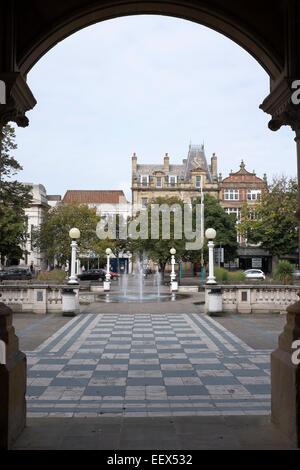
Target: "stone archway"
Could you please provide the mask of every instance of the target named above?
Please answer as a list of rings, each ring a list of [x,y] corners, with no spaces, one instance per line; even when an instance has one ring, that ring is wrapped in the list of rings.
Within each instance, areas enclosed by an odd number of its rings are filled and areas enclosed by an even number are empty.
[[[271,130],[277,130],[283,125],[289,125],[296,133],[298,163],[300,163],[300,107],[292,101],[293,90],[292,84],[300,78],[300,6],[298,0],[265,0],[248,0],[239,3],[235,0],[152,0],[71,0],[64,2],[57,0],[45,0],[41,2],[33,0],[2,0],[0,7],[0,81],[3,92],[0,97],[0,139],[2,126],[11,121],[22,127],[26,127],[29,123],[26,113],[36,105],[36,101],[26,82],[26,74],[42,56],[57,43],[77,31],[89,25],[105,20],[127,15],[150,14],[166,15],[193,21],[211,28],[228,37],[245,49],[263,66],[270,78],[270,93],[260,108],[271,116],[269,126]],[[273,419],[296,444],[300,445],[300,389],[299,366],[294,366],[290,360],[292,353],[292,341],[299,338],[300,305],[296,304],[288,313],[288,325],[281,337],[280,345],[272,360],[272,407]],[[3,332],[1,339],[9,346],[7,333]],[[0,427],[2,433],[10,433],[9,428]],[[5,405],[7,409],[14,405],[8,400]],[[298,165],[298,181],[300,181],[300,164]],[[285,415],[290,416],[289,420],[285,420]],[[9,373],[7,380],[11,380]]]

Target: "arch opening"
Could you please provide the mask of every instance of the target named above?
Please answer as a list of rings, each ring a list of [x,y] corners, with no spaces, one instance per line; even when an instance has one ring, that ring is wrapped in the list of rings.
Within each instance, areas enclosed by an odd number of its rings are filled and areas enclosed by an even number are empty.
[[[256,32],[238,18],[211,6],[196,5],[192,2],[162,1],[151,2],[143,1],[125,1],[116,5],[115,2],[109,1],[104,5],[99,5],[74,12],[68,12],[49,27],[45,28],[38,38],[34,39],[18,57],[18,64],[22,73],[26,75],[40,58],[58,43],[81,29],[103,21],[127,16],[140,15],[158,15],[184,19],[207,27],[227,37],[247,51],[264,69],[273,81],[281,73],[283,66],[278,55],[270,44]]]

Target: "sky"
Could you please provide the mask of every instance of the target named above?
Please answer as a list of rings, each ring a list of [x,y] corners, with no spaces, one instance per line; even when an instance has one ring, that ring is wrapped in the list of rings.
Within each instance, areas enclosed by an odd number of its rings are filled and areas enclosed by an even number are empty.
[[[30,121],[29,127],[16,129],[18,150],[14,153],[24,170],[17,175],[20,181],[44,185],[48,194],[59,194],[63,196],[68,189],[105,190],[123,189],[128,199],[131,200],[131,155],[136,152],[139,164],[162,163],[165,153],[169,153],[171,164],[180,164],[187,156],[189,144],[204,144],[208,163],[213,152],[218,156],[218,170],[225,178],[231,170],[238,171],[242,158],[250,172],[254,170],[260,178],[266,172],[269,180],[282,174],[296,176],[296,152],[293,132],[287,126],[275,133],[268,129],[269,116],[258,108],[269,92],[269,76],[251,55],[229,39],[214,31],[195,23],[169,17],[144,15],[119,18],[99,23],[79,31],[61,42],[43,56],[28,74],[28,83],[37,101],[35,108],[27,114]]]

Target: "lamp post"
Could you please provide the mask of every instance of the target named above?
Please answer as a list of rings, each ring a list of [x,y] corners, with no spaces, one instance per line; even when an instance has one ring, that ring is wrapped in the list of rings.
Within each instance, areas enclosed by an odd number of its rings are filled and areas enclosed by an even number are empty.
[[[76,274],[75,268],[76,264],[76,257],[77,241],[80,237],[80,233],[79,229],[75,228],[73,228],[69,231],[69,235],[72,240],[71,245],[71,274],[68,281],[68,284],[78,285],[78,280]]]
[[[112,254],[112,250],[109,248],[106,249],[107,261],[107,266],[105,279],[104,284],[104,291],[110,291],[110,286],[111,284],[110,279],[111,281],[110,268],[110,255]]]
[[[208,240],[209,261],[209,275],[207,279],[206,284],[216,284],[216,282],[214,274],[214,244],[213,240],[215,239],[216,235],[216,231],[212,228],[208,228],[205,233],[205,235]]]
[[[171,264],[172,268],[170,277],[171,279],[171,292],[179,291],[178,290],[178,283],[176,280],[175,265],[176,263],[175,258],[176,250],[175,248],[171,248],[170,250],[171,258]]]

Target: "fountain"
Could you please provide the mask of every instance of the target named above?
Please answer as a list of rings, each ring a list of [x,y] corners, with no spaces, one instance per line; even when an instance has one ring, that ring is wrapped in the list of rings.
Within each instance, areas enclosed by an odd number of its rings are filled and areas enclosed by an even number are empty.
[[[111,292],[105,296],[101,295],[97,296],[97,301],[109,303],[120,303],[137,302],[141,303],[156,302],[162,302],[178,300],[187,298],[188,296],[184,294],[170,294],[168,286],[168,292],[162,292],[163,289],[162,284],[162,276],[159,270],[158,264],[156,265],[155,272],[153,276],[153,281],[149,281],[152,285],[152,289],[150,291],[148,286],[145,286],[145,272],[149,263],[147,258],[144,253],[142,257],[138,255],[136,256],[135,271],[133,275],[127,274],[122,274],[119,285],[120,287],[120,292]]]

